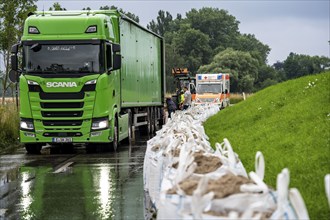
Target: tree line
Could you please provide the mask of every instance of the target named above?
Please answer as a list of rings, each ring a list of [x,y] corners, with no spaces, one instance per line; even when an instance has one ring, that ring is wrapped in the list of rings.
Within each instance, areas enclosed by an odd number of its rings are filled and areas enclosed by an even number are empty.
[[[169,12],[160,10],[156,19],[151,21],[147,27],[165,38],[166,44],[166,75],[168,90],[174,91],[173,79],[170,72],[172,67],[187,67],[194,75],[197,73],[230,73],[231,77],[231,92],[254,92],[277,83],[306,75],[319,73],[330,68],[330,61],[329,57],[319,56],[313,56],[298,54],[291,52],[284,61],[279,61],[271,65],[266,62],[271,48],[257,39],[254,34],[246,34],[240,33],[238,26],[240,22],[226,10],[214,8],[205,7],[199,10],[193,9],[186,13],[185,19],[178,13],[175,19]]]
[[[254,34],[246,34],[240,33],[238,26],[240,22],[226,10],[215,8],[205,7],[201,9],[191,9],[184,18],[181,14],[177,14],[175,18],[167,11],[160,10],[156,19],[149,22],[147,28],[165,38],[166,79],[167,91],[172,92],[175,90],[172,76],[171,75],[171,69],[175,67],[187,67],[194,76],[197,73],[230,73],[231,77],[231,92],[254,92],[274,84],[290,79],[310,74],[315,74],[330,68],[330,61],[329,57],[319,56],[313,56],[291,53],[288,56],[286,60],[277,62],[271,65],[267,65],[267,58],[271,48],[257,39]],[[0,82],[1,80],[0,92],[4,100],[5,93],[11,89],[13,92],[13,85],[9,82],[8,77],[10,66],[10,56],[11,46],[21,39],[24,22],[29,13],[37,10],[36,0],[0,0],[0,52],[2,56],[4,65],[3,71],[0,72]],[[127,12],[120,8],[106,5],[99,8],[101,10],[117,9],[138,23],[139,23],[139,17],[133,13]],[[67,10],[57,2],[48,10]],[[88,7],[81,10],[92,10]]]

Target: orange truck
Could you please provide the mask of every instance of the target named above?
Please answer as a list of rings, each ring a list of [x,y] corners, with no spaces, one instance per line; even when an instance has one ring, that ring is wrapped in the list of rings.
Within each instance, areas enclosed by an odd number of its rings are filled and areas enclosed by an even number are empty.
[[[179,91],[180,92],[186,86],[192,95],[192,101],[196,100],[195,99],[196,94],[196,90],[195,85],[196,85],[196,81],[195,77],[191,75],[187,68],[172,68],[172,75],[173,75],[176,87]],[[179,99],[178,94],[177,94],[173,96],[172,97],[173,101],[177,102],[178,105]]]
[[[209,104],[214,104],[218,105],[221,109],[227,107],[230,103],[230,78],[229,74],[219,73],[214,73],[210,74],[196,74],[196,95],[194,104],[196,105]]]

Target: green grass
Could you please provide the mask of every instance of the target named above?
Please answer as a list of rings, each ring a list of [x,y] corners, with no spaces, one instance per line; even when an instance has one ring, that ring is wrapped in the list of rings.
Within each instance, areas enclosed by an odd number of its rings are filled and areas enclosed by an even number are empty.
[[[5,105],[0,105],[0,153],[6,153],[12,151],[19,143],[18,144],[19,128],[19,115],[15,105],[13,104],[7,104]]]
[[[324,178],[326,174],[330,173],[330,72],[321,74],[314,75],[288,81],[267,88],[255,94],[248,99],[233,106],[225,109],[207,120],[204,124],[206,133],[210,138],[212,146],[217,142],[222,142],[223,138],[228,138],[248,172],[254,170],[254,160],[256,152],[260,151],[264,154],[266,165],[264,182],[275,188],[277,174],[286,166],[290,171],[290,188],[298,188],[303,197],[311,219],[329,219],[330,212],[325,193]]]
[[[242,101],[244,101],[244,98],[242,93],[234,93],[230,94],[230,104],[236,104]],[[245,94],[245,97],[246,99],[252,96],[254,94]]]

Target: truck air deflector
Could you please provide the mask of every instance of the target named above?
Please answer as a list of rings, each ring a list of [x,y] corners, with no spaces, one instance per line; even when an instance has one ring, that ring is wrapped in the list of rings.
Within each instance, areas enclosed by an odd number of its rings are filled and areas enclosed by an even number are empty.
[[[31,46],[37,43],[41,44],[42,45],[50,45],[67,44],[92,44],[94,45],[101,44],[102,40],[96,39],[92,39],[90,40],[35,40],[31,41],[27,40],[28,41],[22,41],[22,45],[25,46]]]

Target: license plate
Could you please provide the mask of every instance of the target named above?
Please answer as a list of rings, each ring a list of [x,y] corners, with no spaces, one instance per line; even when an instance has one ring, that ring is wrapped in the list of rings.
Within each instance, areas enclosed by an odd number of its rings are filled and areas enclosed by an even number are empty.
[[[52,142],[61,143],[65,143],[72,142],[73,141],[71,137],[69,138],[52,138]]]

